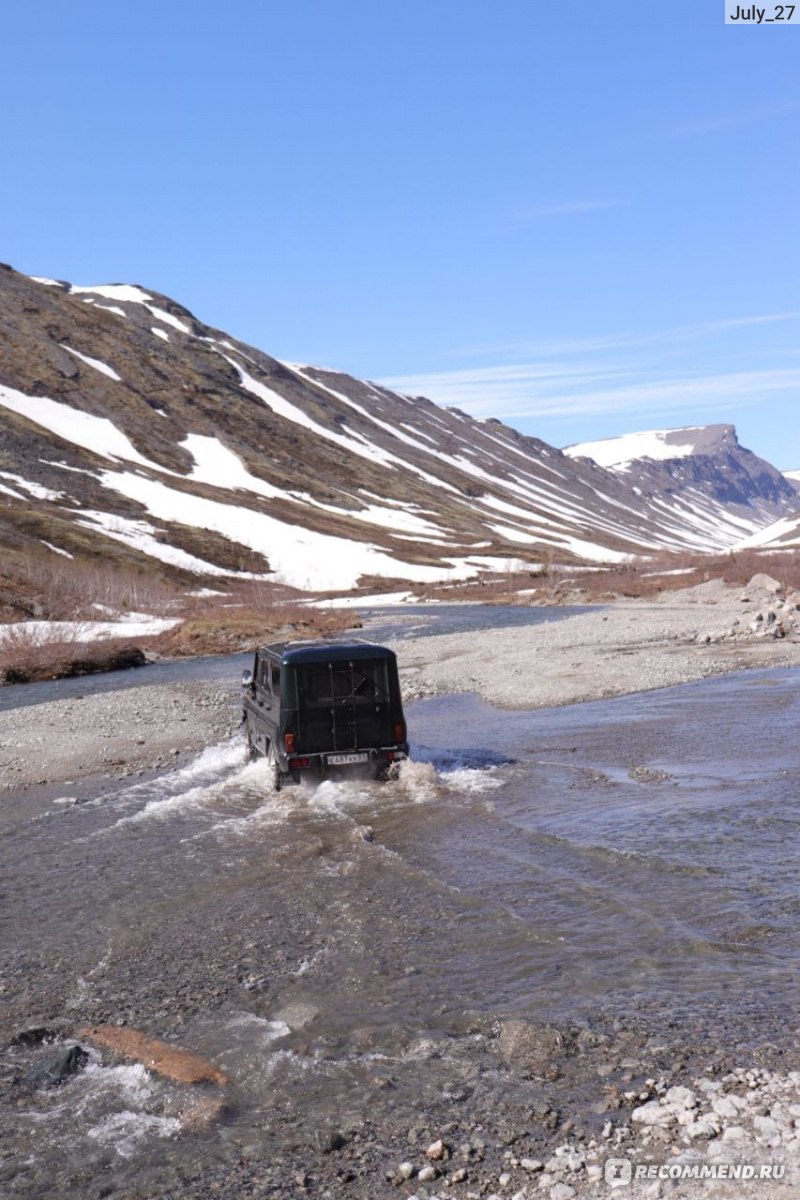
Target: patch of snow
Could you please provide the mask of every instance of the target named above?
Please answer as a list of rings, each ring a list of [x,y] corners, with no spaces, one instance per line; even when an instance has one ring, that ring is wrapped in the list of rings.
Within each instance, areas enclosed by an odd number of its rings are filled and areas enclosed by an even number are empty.
[[[28,498],[17,492],[12,489],[4,485],[0,485],[0,493],[8,495],[17,500],[25,500]]]
[[[121,382],[121,377],[109,366],[100,360],[95,359],[78,351],[66,344],[61,343],[61,348],[82,361],[113,380]]]
[[[70,294],[84,294],[99,295],[109,299],[125,302],[145,304],[154,298],[135,285],[111,285],[81,286],[73,284],[70,289]]]
[[[235,573],[201,559],[156,538],[156,529],[147,522],[134,520],[96,510],[86,510],[78,524],[93,531],[99,529],[107,536],[158,560],[195,574],[224,577]]]
[[[355,587],[360,577],[366,575],[403,578],[424,583],[464,577],[473,573],[465,562],[450,561],[448,567],[431,567],[400,561],[372,545],[329,535],[282,521],[263,513],[179,491],[160,482],[127,472],[105,471],[100,478],[104,486],[141,504],[157,519],[214,531],[265,556],[269,562],[274,580],[306,590],[345,590]]]
[[[569,550],[577,556],[590,561],[608,563],[620,563],[632,561],[632,555],[612,550],[584,540],[567,535],[560,534],[555,540],[563,547]]]
[[[308,606],[324,609],[351,608],[368,607],[373,608],[415,602],[416,598],[413,592],[409,591],[340,597],[329,599],[304,601]]]
[[[282,364],[293,370],[305,383],[309,383],[329,393],[354,409],[395,438],[438,457],[438,452],[422,445],[412,439],[400,434],[397,428],[379,419],[362,406],[340,392],[305,374],[303,369],[285,362]],[[362,455],[377,458],[387,465],[395,464],[414,473],[436,487],[459,495],[458,489],[444,480],[426,472],[416,465],[389,452],[364,438],[362,439],[373,453]]]
[[[688,574],[692,574],[696,568],[690,567],[678,568],[648,572],[643,572],[640,578],[675,576]]]
[[[507,540],[523,544],[532,544],[543,541],[543,536],[537,536],[514,529],[508,526],[492,524],[488,526],[491,530]]]
[[[12,388],[0,385],[0,404],[45,428],[60,438],[107,458],[117,458],[158,470],[164,470],[140,454],[125,435],[108,419],[99,417],[46,397],[28,396]]]
[[[681,430],[657,430],[628,434],[617,437],[572,445],[564,448],[563,452],[571,458],[588,457],[601,466],[607,468],[625,469],[632,461],[642,458],[665,460],[688,456],[694,453],[695,445],[691,438],[682,443],[669,443],[665,440],[667,435],[690,434],[704,427],[689,427]]]
[[[92,478],[96,478],[96,473],[82,468],[77,468],[65,463],[43,459],[38,460],[45,465],[55,467],[59,469],[78,474],[82,474]]]
[[[170,340],[168,333],[165,331],[156,327],[151,327],[150,332],[154,335],[167,342],[171,341]]]
[[[0,645],[4,641],[8,631],[23,631],[36,645],[44,645],[51,641],[87,642],[110,638],[133,638],[151,636],[164,632],[180,624],[180,618],[161,618],[133,612],[115,621],[91,621],[77,622],[35,621],[17,622],[0,626]]]
[[[406,530],[414,535],[413,541],[420,538],[440,544],[436,536],[444,532],[440,527],[401,507],[391,508],[380,505],[369,505],[361,509],[347,509],[314,500],[310,497],[304,497],[307,503],[325,511],[381,527],[394,536],[402,536],[394,530]]]
[[[181,444],[194,458],[194,466],[189,478],[196,481],[229,490],[241,489],[268,498],[285,498],[286,492],[252,475],[246,468],[240,458],[225,446],[215,437],[193,434],[189,434]]]
[[[797,517],[783,517],[764,527],[749,537],[732,546],[733,550],[779,546],[797,545],[800,532],[800,522]]]
[[[105,311],[108,311],[127,319],[127,315],[123,310],[116,306],[96,304],[96,307]],[[88,301],[86,302],[95,303],[92,301]]]
[[[326,439],[371,462],[379,461],[388,467],[392,465],[392,456],[378,446],[371,443],[364,444],[353,437],[340,434],[313,421],[308,414],[265,385],[251,377],[237,362],[226,355],[222,355],[239,373],[241,386],[259,398],[276,414]]]
[[[472,565],[482,567],[493,572],[514,573],[528,570],[537,566],[528,560],[517,558],[512,559],[503,557],[487,556],[469,556],[464,561]]]
[[[63,285],[57,281],[51,279],[47,277],[33,276],[29,276],[30,279],[41,284],[48,286],[52,286],[62,288]]]
[[[60,491],[54,491],[34,482],[27,481],[21,477],[4,471],[0,471],[0,477],[9,481],[24,489],[32,496],[37,499],[42,499],[50,501],[55,501],[63,498],[64,493]]]
[[[153,317],[183,333],[191,334],[191,329],[187,324],[167,311],[154,306],[150,304],[144,304]]]

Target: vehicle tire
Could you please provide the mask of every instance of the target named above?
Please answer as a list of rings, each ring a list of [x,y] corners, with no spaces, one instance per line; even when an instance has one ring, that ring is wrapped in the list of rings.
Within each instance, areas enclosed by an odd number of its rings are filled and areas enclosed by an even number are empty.
[[[270,742],[267,754],[267,768],[270,785],[273,791],[280,792],[282,785],[282,774],[272,744]]]
[[[258,754],[256,746],[252,739],[249,727],[246,727],[246,752],[248,761],[255,761],[258,756]]]

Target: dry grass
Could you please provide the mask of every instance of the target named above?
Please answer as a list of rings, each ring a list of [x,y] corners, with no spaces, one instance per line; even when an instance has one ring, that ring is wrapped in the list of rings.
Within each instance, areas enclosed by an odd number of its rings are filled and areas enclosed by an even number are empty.
[[[572,574],[561,579],[561,592],[580,590],[582,602],[599,602],[621,596],[629,598],[645,598],[688,587],[714,579],[719,579],[733,586],[744,586],[756,574],[763,573],[771,576],[781,583],[786,591],[800,590],[800,554],[793,552],[776,553],[747,550],[715,557],[698,555],[673,555],[634,564],[624,564],[607,570]]]
[[[180,625],[147,641],[148,648],[165,657],[178,657],[250,651],[270,641],[333,637],[352,627],[359,620],[353,613],[343,610],[321,610],[296,604],[277,604],[270,607],[257,608],[241,602],[226,602],[211,604],[207,600],[203,607],[189,611]]]

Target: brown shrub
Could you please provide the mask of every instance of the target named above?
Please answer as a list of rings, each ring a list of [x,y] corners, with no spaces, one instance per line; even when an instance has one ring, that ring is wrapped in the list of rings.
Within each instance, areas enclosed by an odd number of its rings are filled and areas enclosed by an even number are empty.
[[[76,623],[71,626],[62,626],[53,630],[25,624],[0,626],[0,682],[17,683],[71,677],[144,665],[146,660],[142,649],[123,639],[86,640],[86,627]]]

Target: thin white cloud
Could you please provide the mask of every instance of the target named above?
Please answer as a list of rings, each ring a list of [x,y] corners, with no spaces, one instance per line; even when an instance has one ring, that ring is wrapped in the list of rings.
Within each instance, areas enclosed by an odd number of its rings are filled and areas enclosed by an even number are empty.
[[[752,343],[742,359],[743,331],[800,320],[798,310],[725,318],[648,333],[565,339],[506,347],[503,355],[495,349],[494,362],[475,365],[449,370],[396,376],[380,380],[384,385],[406,394],[427,396],[439,404],[456,407],[476,417],[496,417],[516,425],[528,419],[554,422],[630,414],[641,420],[678,418],[679,425],[694,420],[704,422],[749,406],[756,407],[768,400],[793,399],[800,394],[800,367],[778,351],[765,360],[766,346]]]
[[[800,309],[786,312],[750,315],[674,327],[669,329],[640,334],[624,333],[573,339],[557,339],[471,346],[459,351],[459,357],[468,357],[498,355],[517,357],[524,359],[575,356],[610,351],[635,349],[698,340],[734,330],[800,319]]]
[[[642,415],[692,409],[730,410],[782,393],[800,392],[800,368],[734,372],[649,381],[619,383],[615,386],[583,387],[575,380],[572,388],[563,374],[544,375],[536,364],[527,370],[516,363],[511,366],[401,377],[381,381],[387,386],[406,394],[424,395],[440,404],[458,407],[476,417],[491,416],[513,421],[523,418],[562,418],[636,412]],[[595,375],[592,382],[605,383],[605,378]],[[590,374],[587,370],[583,382],[588,382]]]
[[[800,110],[800,99],[763,106],[758,108],[702,118],[676,126],[670,132],[677,137],[702,137],[732,128],[737,128],[792,114]]]

